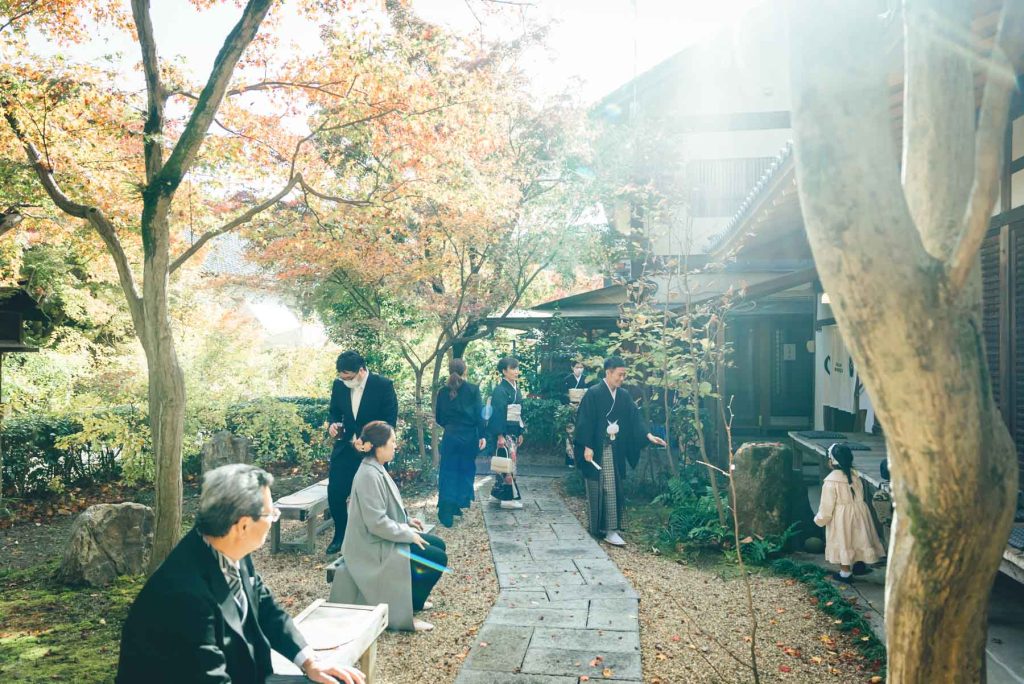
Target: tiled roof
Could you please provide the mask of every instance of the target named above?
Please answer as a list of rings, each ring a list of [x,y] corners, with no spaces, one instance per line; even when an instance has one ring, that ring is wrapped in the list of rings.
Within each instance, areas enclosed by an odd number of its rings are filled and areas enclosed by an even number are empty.
[[[248,241],[236,233],[228,233],[212,240],[207,248],[207,253],[201,269],[203,275],[216,276],[253,276],[262,273],[262,269],[246,257],[246,251],[249,247]]]
[[[722,246],[733,233],[739,228],[762,197],[761,196],[793,158],[793,143],[790,139],[765,171],[743,201],[735,213],[721,231],[709,239],[707,249],[710,253]]]

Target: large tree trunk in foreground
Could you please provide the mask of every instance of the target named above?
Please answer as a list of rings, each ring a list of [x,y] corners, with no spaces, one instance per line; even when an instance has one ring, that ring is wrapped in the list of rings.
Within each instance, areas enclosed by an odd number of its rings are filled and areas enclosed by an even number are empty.
[[[181,534],[183,485],[182,480],[182,448],[186,397],[183,372],[179,365],[168,320],[147,320],[147,328],[144,332],[149,381],[148,385],[149,417],[155,466],[155,508],[154,545],[150,572],[154,571],[175,546]]]
[[[1018,475],[1011,438],[993,401],[980,331],[977,253],[958,253],[972,203],[987,201],[977,191],[996,170],[981,164],[975,173],[974,94],[963,63],[971,56],[948,36],[969,25],[969,12],[957,14],[957,0],[925,2],[946,33],[915,33],[924,14],[907,15],[907,81],[904,162],[906,189],[901,182],[887,83],[894,34],[865,2],[800,0],[793,14],[793,119],[796,142],[796,168],[806,228],[820,278],[831,299],[833,311],[886,431],[897,515],[893,525],[886,596],[886,624],[890,683],[983,681],[988,598],[1012,522]],[[951,275],[964,258],[972,259],[974,274],[964,283]],[[976,141],[979,155],[991,148],[982,114]],[[1006,116],[994,137],[1001,142]],[[993,206],[989,201],[983,217],[986,225]]]

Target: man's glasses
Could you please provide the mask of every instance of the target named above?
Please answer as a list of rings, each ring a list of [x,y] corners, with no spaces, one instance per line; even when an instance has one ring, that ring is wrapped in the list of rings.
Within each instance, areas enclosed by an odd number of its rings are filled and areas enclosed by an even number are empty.
[[[261,518],[265,517],[268,518],[271,523],[277,522],[281,518],[281,513],[280,508],[274,507],[270,513],[263,513],[257,516]]]

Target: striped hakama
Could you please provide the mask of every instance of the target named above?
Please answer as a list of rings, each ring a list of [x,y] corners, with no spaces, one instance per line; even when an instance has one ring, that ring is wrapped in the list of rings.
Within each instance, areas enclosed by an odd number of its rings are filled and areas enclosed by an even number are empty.
[[[621,529],[621,520],[612,444],[609,440],[603,444],[602,454],[600,462],[601,469],[599,478],[595,480],[589,479],[584,479],[588,503],[588,513],[589,527],[591,534],[598,535]]]

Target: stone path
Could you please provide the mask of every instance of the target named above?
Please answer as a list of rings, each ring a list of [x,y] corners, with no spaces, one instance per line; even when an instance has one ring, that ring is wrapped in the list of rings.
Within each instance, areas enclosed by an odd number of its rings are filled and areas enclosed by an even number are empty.
[[[594,682],[604,680],[639,684],[642,678],[638,618],[638,594],[601,547],[584,529],[564,504],[556,489],[558,480],[544,477],[521,477],[519,481],[524,507],[521,511],[502,510],[496,504],[483,501],[484,517],[501,590],[459,675],[455,684],[577,684],[584,675]]]

